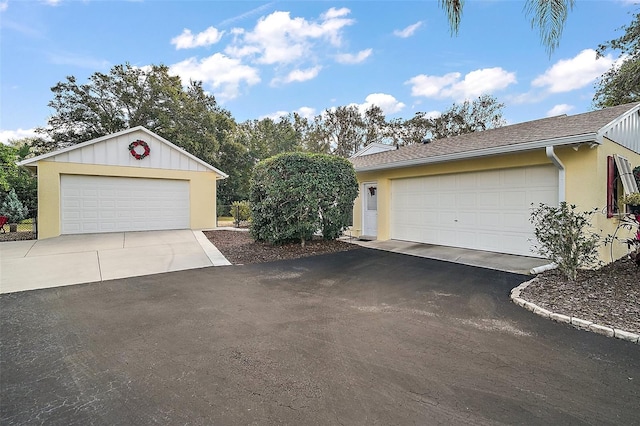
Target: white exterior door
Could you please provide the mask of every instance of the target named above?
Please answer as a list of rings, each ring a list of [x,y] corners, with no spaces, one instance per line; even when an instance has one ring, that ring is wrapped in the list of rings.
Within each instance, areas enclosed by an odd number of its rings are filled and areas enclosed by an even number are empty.
[[[473,249],[530,256],[536,256],[531,250],[533,237],[533,227],[529,221],[532,202],[536,207],[540,203],[558,205],[558,170],[552,166],[537,166],[403,179],[392,180],[391,238],[402,240]]]
[[[190,209],[189,182],[179,180],[113,177],[77,175],[61,175],[61,234],[73,234],[154,230],[185,229],[190,227]]]
[[[365,183],[363,186],[362,203],[363,201],[363,228],[362,235],[370,237],[377,237],[377,203],[378,189],[376,183]]]

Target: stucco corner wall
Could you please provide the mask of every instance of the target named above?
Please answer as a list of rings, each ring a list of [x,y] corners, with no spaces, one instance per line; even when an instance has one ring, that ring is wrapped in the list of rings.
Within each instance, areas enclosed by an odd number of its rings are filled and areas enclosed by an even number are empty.
[[[580,147],[577,151],[572,148],[564,148],[558,151],[558,155],[565,165],[566,169],[566,185],[567,203],[576,205],[579,211],[590,212],[596,212],[591,216],[592,230],[603,238],[615,235],[618,239],[611,244],[601,244],[598,250],[599,260],[605,264],[612,262],[628,254],[628,246],[622,241],[631,235],[631,231],[621,227],[620,215],[607,219],[607,157],[617,154],[623,156],[629,160],[634,167],[640,165],[640,154],[635,152],[608,139],[604,138],[602,144],[592,148],[585,146]]]
[[[46,161],[38,161],[38,239],[44,239],[59,236],[61,220],[60,213],[60,205],[61,195],[60,190],[61,174],[123,177],[129,177],[186,180],[190,182],[190,229],[211,229],[216,227],[216,179],[218,175],[210,170],[206,172],[144,168]]]

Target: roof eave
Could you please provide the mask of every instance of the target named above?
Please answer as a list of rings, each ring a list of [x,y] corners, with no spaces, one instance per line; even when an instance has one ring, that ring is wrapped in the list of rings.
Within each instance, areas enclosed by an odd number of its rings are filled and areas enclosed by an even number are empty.
[[[137,131],[142,131],[150,136],[158,139],[181,152],[188,157],[217,174],[216,180],[225,179],[229,177],[229,175],[216,168],[171,142],[142,126],[137,126],[135,127],[84,142],[65,148],[40,155],[17,163],[18,166],[33,167],[37,167],[37,162],[64,153],[119,136]]]
[[[399,161],[369,166],[359,167],[355,168],[356,172],[361,172],[400,168],[462,160],[474,158],[507,154],[528,151],[545,148],[549,146],[558,146],[575,145],[585,143],[594,143],[600,145],[602,141],[597,138],[597,133],[589,133],[578,135],[537,141],[518,144],[495,147],[429,157],[424,157],[415,159]]]

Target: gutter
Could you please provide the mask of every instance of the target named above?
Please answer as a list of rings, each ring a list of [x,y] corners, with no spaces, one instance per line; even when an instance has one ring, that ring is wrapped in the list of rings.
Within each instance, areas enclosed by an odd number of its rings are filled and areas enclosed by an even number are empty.
[[[551,161],[558,169],[559,173],[558,178],[558,202],[560,203],[566,201],[565,192],[565,188],[566,176],[565,167],[561,161],[555,153],[553,145],[545,147],[546,155]]]
[[[551,161],[558,169],[558,202],[560,203],[565,201],[565,190],[566,174],[565,167],[561,161],[557,156],[552,145],[545,147],[546,155]],[[542,272],[553,269],[557,268],[559,266],[555,263],[549,263],[551,264],[542,265],[531,269],[529,273],[537,275]]]
[[[581,144],[582,143],[591,143],[602,144],[597,138],[597,132],[585,134],[537,141],[476,150],[449,154],[431,157],[423,157],[414,159],[397,161],[381,164],[359,167],[354,168],[358,172],[371,171],[406,167],[437,163],[489,156],[506,154],[539,149],[556,146]],[[564,195],[564,188],[562,192]]]

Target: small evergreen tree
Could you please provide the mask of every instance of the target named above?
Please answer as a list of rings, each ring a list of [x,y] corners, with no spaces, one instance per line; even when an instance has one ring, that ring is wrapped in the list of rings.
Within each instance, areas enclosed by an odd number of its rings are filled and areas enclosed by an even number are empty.
[[[0,215],[7,217],[9,223],[18,223],[26,218],[28,214],[28,209],[22,203],[18,198],[14,189],[11,189],[9,193],[5,199],[0,207]]]

